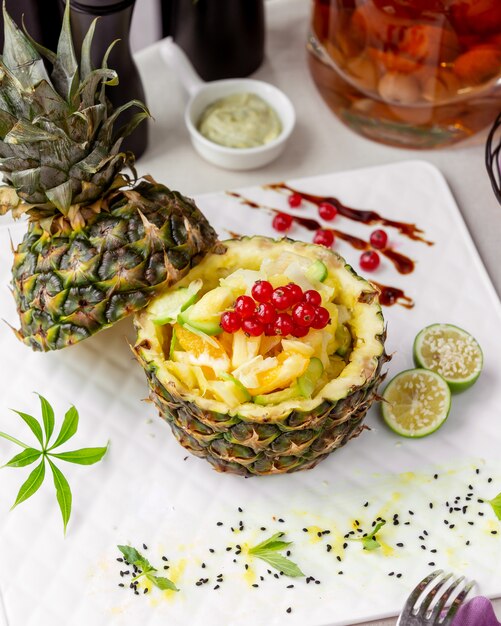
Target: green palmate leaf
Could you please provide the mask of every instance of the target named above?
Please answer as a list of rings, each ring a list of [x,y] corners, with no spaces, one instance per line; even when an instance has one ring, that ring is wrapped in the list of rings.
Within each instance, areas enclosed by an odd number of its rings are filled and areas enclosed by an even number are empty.
[[[500,521],[501,519],[501,493],[499,493],[496,497],[488,501],[488,502],[491,506],[496,516]]]
[[[51,450],[61,445],[70,439],[76,432],[78,428],[79,415],[77,410],[73,405],[65,414],[64,420],[59,433],[55,441],[50,448]]]
[[[108,447],[84,448],[77,450],[59,453],[50,453],[50,456],[69,462],[82,465],[90,465],[99,462],[107,451]]]
[[[41,445],[43,446],[43,436],[42,429],[38,421],[32,416],[23,412],[12,409],[12,411],[21,417],[31,430]]]
[[[304,573],[300,569],[294,562],[273,550],[261,550],[253,555],[264,561],[287,576],[292,577],[303,577]]]
[[[9,462],[4,465],[4,467],[23,467],[29,465],[37,460],[41,456],[42,452],[33,448],[27,448],[22,452],[13,457]]]
[[[61,511],[64,527],[64,533],[66,533],[66,528],[71,514],[72,500],[71,490],[67,480],[59,469],[49,459],[49,463],[52,471],[57,500]]]
[[[165,577],[155,576],[151,574],[146,574],[146,578],[153,584],[157,587],[162,590],[166,590],[179,591],[175,584],[169,579]]]
[[[44,429],[46,437],[45,442],[46,448],[54,429],[54,412],[52,407],[48,401],[41,395],[37,394],[40,399]]]
[[[43,457],[41,462],[30,474],[27,479],[22,485],[18,493],[16,500],[11,508],[12,509],[33,495],[39,489],[43,482],[45,475],[45,461]]]

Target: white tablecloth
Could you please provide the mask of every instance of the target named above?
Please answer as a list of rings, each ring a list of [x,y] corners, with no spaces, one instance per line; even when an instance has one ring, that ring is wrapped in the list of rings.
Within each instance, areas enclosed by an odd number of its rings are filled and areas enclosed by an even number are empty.
[[[162,61],[156,44],[140,52],[136,57],[144,83],[149,107],[155,120],[150,127],[150,143],[148,151],[137,164],[139,173],[149,173],[160,181],[189,195],[262,183],[403,160],[421,158],[436,165],[445,175],[496,288],[501,294],[501,248],[499,244],[501,231],[501,208],[493,195],[484,165],[485,133],[457,147],[439,151],[414,151],[392,148],[368,141],[351,132],[338,121],[325,104],[316,90],[307,68],[305,44],[308,23],[309,3],[304,0],[270,0],[267,4],[267,52],[265,62],[254,77],[274,83],[289,95],[297,112],[297,126],[285,152],[277,161],[263,169],[247,172],[233,172],[220,169],[206,162],[193,151],[183,121],[183,111],[187,98],[175,77]],[[395,619],[381,622],[373,622],[373,626],[395,624]],[[494,604],[501,616],[501,599]]]

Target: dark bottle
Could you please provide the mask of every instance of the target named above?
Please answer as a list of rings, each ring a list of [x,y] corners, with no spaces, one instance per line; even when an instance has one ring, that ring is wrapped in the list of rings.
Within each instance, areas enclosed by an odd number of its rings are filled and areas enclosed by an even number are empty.
[[[59,0],[17,0],[7,0],[6,5],[7,10],[13,19],[15,23],[21,26],[23,17],[27,30],[33,39],[52,50],[56,50],[60,27],[60,9]],[[0,50],[3,50],[4,39],[3,34],[3,18],[1,10],[0,13]]]
[[[162,4],[164,35],[172,35],[176,43],[185,51],[199,75],[205,80],[248,76],[260,66],[264,58],[265,26],[263,0],[164,0]]]
[[[114,47],[108,60],[108,66],[117,71],[119,78],[119,85],[107,88],[107,96],[115,107],[134,99],[145,101],[145,96],[140,76],[136,65],[132,57],[129,42],[130,27],[135,0],[71,0],[71,22],[73,38],[77,52],[79,54],[83,39],[92,21],[99,16],[93,40],[92,51],[92,59],[95,67],[100,67],[104,55],[109,45],[116,39],[120,40]],[[123,148],[133,152],[137,159],[143,154],[147,146],[148,139],[147,122],[142,122],[131,135],[124,140]],[[126,124],[137,111],[133,106],[119,116],[119,125]]]

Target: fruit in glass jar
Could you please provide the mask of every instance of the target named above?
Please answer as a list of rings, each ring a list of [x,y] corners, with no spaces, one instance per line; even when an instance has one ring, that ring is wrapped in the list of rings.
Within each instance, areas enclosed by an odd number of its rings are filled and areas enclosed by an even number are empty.
[[[471,49],[457,57],[454,62],[453,70],[456,75],[464,84],[471,85],[478,85],[495,77],[501,73],[501,50],[493,47],[481,45]]]
[[[378,86],[378,92],[382,99],[386,101],[407,105],[415,103],[420,97],[420,86],[418,81],[414,76],[397,72],[389,72],[380,79]]]

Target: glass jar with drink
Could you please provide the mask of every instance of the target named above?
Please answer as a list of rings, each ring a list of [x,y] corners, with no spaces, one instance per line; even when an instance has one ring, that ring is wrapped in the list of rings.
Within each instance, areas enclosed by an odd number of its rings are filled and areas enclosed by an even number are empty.
[[[466,138],[489,125],[501,109],[501,0],[313,0],[311,27],[308,42],[310,70],[320,93],[339,118],[355,131],[371,139],[392,145],[425,149],[446,146]]]

